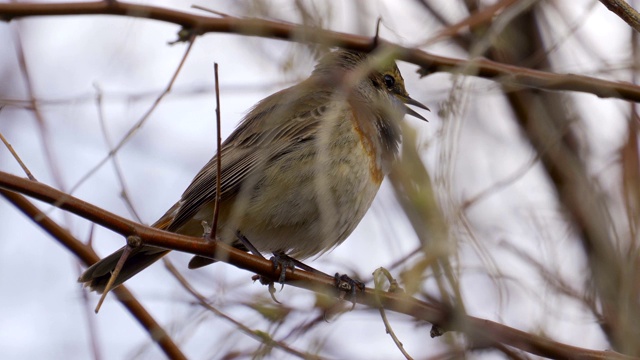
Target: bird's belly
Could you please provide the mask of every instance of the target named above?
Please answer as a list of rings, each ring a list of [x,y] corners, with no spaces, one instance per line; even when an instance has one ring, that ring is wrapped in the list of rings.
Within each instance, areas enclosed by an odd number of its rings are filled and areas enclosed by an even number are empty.
[[[258,180],[250,200],[244,202],[240,199],[236,201],[237,208],[225,223],[245,235],[254,246],[262,252],[284,252],[294,257],[301,259],[329,250],[343,241],[355,228],[370,206],[379,187],[381,178],[375,160],[356,136],[352,133],[339,139],[340,143],[330,147],[328,151],[316,151],[321,147],[307,146],[291,152],[270,163],[262,178]]]

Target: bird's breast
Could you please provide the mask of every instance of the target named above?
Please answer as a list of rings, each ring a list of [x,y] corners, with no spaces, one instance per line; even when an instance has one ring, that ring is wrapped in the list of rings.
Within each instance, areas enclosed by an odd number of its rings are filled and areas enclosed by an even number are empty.
[[[262,176],[257,181],[250,200],[244,206],[237,226],[240,230],[261,252],[284,252],[301,259],[329,250],[343,241],[356,227],[369,208],[378,190],[384,175],[379,165],[375,146],[358,128],[353,121],[335,121],[311,141],[304,142],[266,166]]]

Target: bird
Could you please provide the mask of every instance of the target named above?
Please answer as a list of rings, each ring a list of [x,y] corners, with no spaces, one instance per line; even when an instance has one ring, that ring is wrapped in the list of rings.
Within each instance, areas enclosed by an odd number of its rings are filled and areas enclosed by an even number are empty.
[[[325,253],[342,243],[357,226],[371,205],[382,182],[398,155],[402,138],[401,122],[407,114],[426,121],[424,117],[406,105],[412,105],[429,111],[427,106],[411,98],[405,88],[404,80],[394,60],[357,51],[340,49],[328,52],[320,58],[310,76],[302,82],[268,96],[254,106],[222,145],[220,151],[204,165],[176,203],[151,226],[167,231],[202,238],[213,217],[217,177],[220,182],[219,211],[215,234],[218,239],[245,251],[249,250],[246,241],[259,252],[285,255],[300,260]],[[144,245],[133,249],[110,289],[118,286],[167,254],[169,250]],[[87,268],[78,280],[91,290],[102,293],[125,248],[124,247]],[[197,268],[215,262],[209,258],[195,256],[189,263],[189,268]],[[218,156],[221,164],[221,173],[217,173]]]

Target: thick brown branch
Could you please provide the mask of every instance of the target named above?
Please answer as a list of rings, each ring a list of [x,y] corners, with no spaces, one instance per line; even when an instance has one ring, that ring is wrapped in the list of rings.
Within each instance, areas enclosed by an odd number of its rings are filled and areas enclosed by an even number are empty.
[[[278,277],[279,271],[274,270],[271,262],[223,244],[166,232],[145,226],[120,217],[43,184],[2,172],[0,172],[0,188],[11,190],[0,192],[5,196],[13,191],[22,193],[71,212],[125,236],[138,235],[145,244],[180,251],[224,261],[240,268],[274,279]],[[433,305],[398,293],[381,293],[371,289],[367,289],[355,299],[361,304],[376,309],[382,305],[385,309],[405,314],[417,319],[429,322],[447,330],[460,331],[466,334],[470,342],[479,346],[508,345],[537,355],[560,359],[633,359],[618,353],[588,350],[563,344],[491,321],[454,313],[445,307]],[[292,271],[287,269],[287,284],[323,293],[336,293],[333,278],[301,270]],[[76,247],[67,244],[68,237],[51,231],[52,235],[65,244],[67,248],[76,254]],[[45,224],[43,214],[37,209],[28,215],[41,224]],[[94,254],[86,263],[98,261]],[[23,205],[16,205],[22,209]]]
[[[0,19],[7,21],[17,18],[32,16],[91,15],[112,15],[147,18],[177,24],[197,34],[212,32],[232,33],[244,35],[312,43],[330,44],[354,50],[371,51],[374,44],[372,38],[325,30],[306,26],[252,18],[240,18],[228,17],[218,18],[202,16],[158,7],[119,2],[100,1],[96,2],[61,3],[0,3]],[[640,87],[630,83],[609,81],[586,76],[570,74],[557,74],[499,63],[482,58],[467,60],[454,59],[433,55],[417,49],[412,49],[386,42],[377,41],[395,52],[400,59],[420,66],[423,75],[444,71],[486,78],[504,82],[513,85],[551,90],[573,91],[590,93],[600,97],[610,97],[640,102]]]

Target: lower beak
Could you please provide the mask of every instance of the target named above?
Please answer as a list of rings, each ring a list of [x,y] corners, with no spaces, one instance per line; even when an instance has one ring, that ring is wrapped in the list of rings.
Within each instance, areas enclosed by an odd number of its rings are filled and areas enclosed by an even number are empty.
[[[411,105],[430,111],[428,107],[421,103],[409,97],[407,97],[403,99],[403,101],[406,105]],[[428,120],[418,113],[412,109],[406,106],[405,106],[407,114],[428,122]]]

